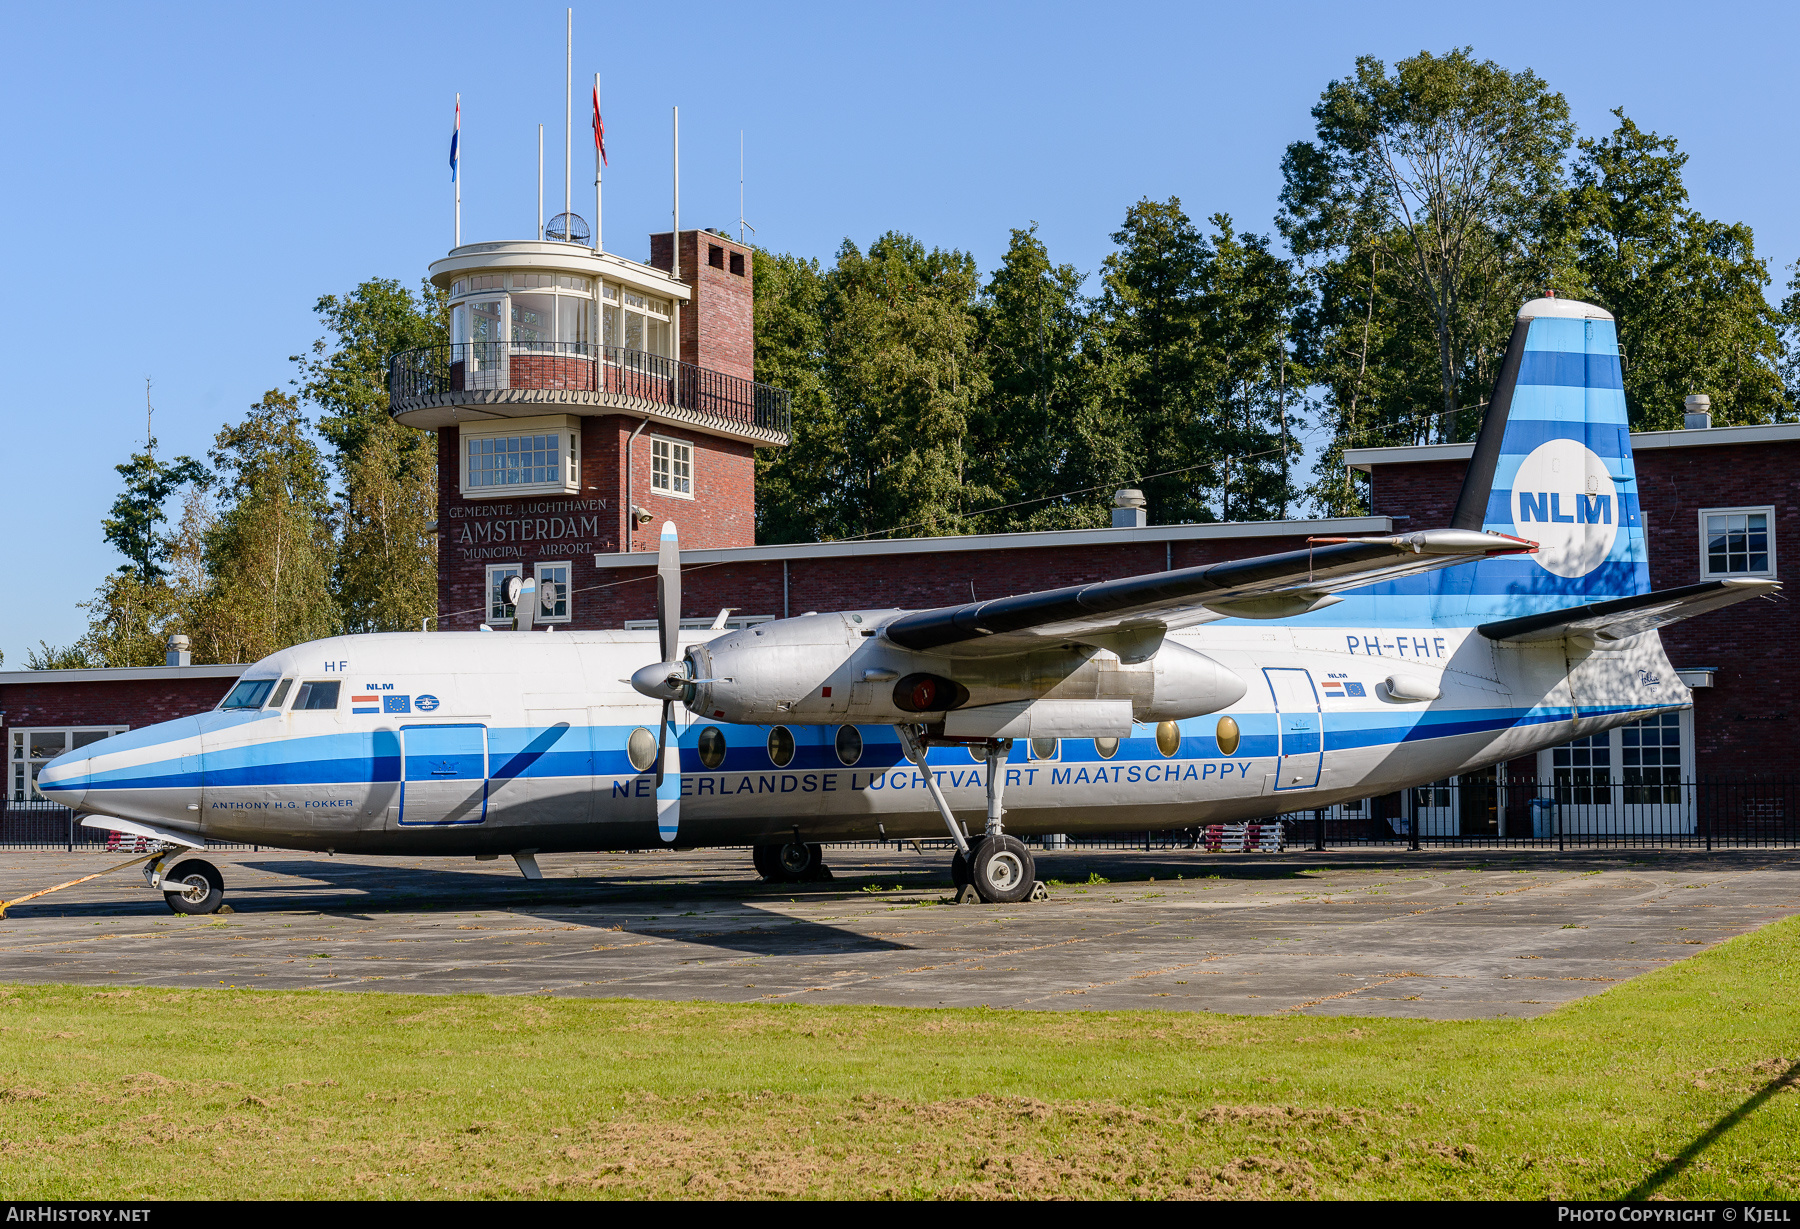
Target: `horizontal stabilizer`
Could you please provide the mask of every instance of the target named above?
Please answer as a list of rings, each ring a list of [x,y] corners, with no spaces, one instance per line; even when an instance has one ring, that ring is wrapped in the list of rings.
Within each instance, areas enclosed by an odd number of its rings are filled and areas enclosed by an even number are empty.
[[[1550,640],[1572,635],[1592,637],[1595,641],[1618,641],[1753,597],[1771,595],[1782,587],[1777,580],[1730,578],[1483,624],[1478,630],[1491,640],[1520,642]]]
[[[1025,652],[1052,640],[1116,647],[1106,639],[1127,632],[1144,641],[1156,632],[1229,617],[1286,618],[1331,604],[1333,593],[1490,557],[1533,552],[1537,543],[1500,534],[1451,529],[1436,529],[1383,537],[1312,539],[1308,549],[1194,567],[906,614],[883,628],[885,639],[904,648],[958,657]]]

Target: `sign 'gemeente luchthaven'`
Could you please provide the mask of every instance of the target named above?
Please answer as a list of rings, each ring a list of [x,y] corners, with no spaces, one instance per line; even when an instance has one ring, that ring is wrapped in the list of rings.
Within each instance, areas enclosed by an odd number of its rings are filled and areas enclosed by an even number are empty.
[[[452,506],[448,510],[451,544],[459,549],[465,561],[518,558],[572,551],[603,536],[603,523],[609,500],[605,499],[549,500],[493,504]]]

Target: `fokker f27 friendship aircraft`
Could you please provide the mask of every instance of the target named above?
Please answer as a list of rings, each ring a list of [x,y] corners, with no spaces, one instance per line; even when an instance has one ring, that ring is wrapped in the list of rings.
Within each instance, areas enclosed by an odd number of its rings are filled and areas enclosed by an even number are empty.
[[[549,635],[381,634],[339,637],[296,646],[256,662],[216,710],[115,736],[47,764],[38,787],[100,826],[142,834],[167,844],[145,875],[179,912],[216,910],[224,890],[217,868],[191,854],[208,838],[310,850],[403,855],[513,855],[532,877],[537,852],[752,844],[765,877],[798,879],[816,870],[822,840],[951,836],[955,878],[991,902],[1022,899],[1036,872],[1020,834],[1138,830],[1265,817],[1398,790],[1498,762],[1692,703],[1661,648],[1659,626],[1776,589],[1770,580],[1722,580],[1651,593],[1614,323],[1604,309],[1546,296],[1521,309],[1450,526],[1388,537],[1311,540],[1309,549],[937,609],[821,612],[724,633],[681,634],[676,530],[665,524],[658,577],[659,634],[595,631]],[[1031,759],[1027,739],[1061,739],[1055,762]]]

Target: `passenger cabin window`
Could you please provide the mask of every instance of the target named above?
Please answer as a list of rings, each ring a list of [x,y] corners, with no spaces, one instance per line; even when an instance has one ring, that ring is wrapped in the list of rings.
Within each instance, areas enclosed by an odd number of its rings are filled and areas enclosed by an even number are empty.
[[[1776,575],[1773,506],[1705,509],[1700,512],[1702,579],[1736,576],[1755,576],[1772,577]]]
[[[273,679],[241,680],[218,706],[222,710],[240,709],[245,710],[262,708],[275,686],[277,680]]]
[[[305,682],[300,685],[293,707],[294,711],[307,710],[334,710],[338,707],[341,684],[338,680]]]

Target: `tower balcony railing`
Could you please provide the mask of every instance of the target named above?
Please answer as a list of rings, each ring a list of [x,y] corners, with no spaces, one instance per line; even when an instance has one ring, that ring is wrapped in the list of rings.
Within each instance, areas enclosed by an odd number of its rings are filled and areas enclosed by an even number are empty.
[[[643,351],[584,343],[478,341],[434,345],[397,352],[390,361],[389,384],[390,410],[397,414],[435,399],[456,394],[554,390],[593,394],[596,400],[636,401],[712,417],[731,424],[789,435],[791,423],[790,391]]]

